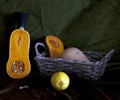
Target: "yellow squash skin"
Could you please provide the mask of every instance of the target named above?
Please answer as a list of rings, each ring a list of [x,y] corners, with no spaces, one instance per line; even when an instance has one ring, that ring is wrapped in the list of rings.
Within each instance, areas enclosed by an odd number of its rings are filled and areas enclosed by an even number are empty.
[[[20,79],[25,77],[29,74],[31,70],[31,66],[29,58],[29,52],[30,44],[30,40],[29,33],[23,29],[24,30],[20,29],[18,29],[14,30],[11,34],[10,38],[9,51],[9,56],[8,61],[6,67],[7,74],[11,77],[16,79]]]

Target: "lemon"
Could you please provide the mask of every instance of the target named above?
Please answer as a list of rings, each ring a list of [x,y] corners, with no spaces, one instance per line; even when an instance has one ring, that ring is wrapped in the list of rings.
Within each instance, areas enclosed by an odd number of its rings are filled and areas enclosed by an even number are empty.
[[[70,83],[70,79],[68,75],[64,72],[60,71],[61,72],[57,72],[52,75],[51,79],[51,83],[54,89],[55,88],[57,90],[63,90],[67,89]]]

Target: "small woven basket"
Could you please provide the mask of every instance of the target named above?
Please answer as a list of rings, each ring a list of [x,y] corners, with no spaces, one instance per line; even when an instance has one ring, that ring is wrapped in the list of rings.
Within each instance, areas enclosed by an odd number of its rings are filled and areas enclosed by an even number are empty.
[[[58,71],[63,71],[67,73],[75,73],[79,76],[89,80],[96,80],[100,78],[104,73],[107,62],[109,61],[114,51],[114,50],[109,51],[107,54],[103,53],[96,52],[90,51],[83,51],[83,53],[87,56],[90,61],[90,62],[74,60],[70,60],[62,58],[57,58],[45,57],[46,52],[40,53],[38,51],[37,45],[38,47],[38,45],[45,46],[41,43],[36,43],[35,47],[36,55],[34,58],[34,59],[36,62],[39,70],[41,74],[41,75],[46,76],[50,76],[54,73]]]

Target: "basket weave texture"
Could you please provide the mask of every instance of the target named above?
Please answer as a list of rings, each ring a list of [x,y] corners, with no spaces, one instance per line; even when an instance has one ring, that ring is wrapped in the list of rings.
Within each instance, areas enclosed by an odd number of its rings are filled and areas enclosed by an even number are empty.
[[[70,60],[62,58],[58,58],[44,57],[43,54],[40,54],[37,49],[36,47],[35,49],[36,53],[36,57],[35,55],[34,59],[36,62],[39,70],[41,74],[41,75],[46,76],[50,76],[54,73],[58,71],[63,71],[67,73],[75,73],[79,76],[89,80],[96,80],[100,78],[104,73],[107,63],[110,59],[114,51],[114,50],[109,51],[107,54],[98,52],[88,51],[83,51],[83,53],[87,56],[90,61],[90,62],[74,60]]]

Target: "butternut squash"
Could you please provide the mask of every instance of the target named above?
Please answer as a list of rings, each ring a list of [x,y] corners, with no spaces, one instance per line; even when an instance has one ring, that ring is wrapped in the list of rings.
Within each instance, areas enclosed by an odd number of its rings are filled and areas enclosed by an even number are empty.
[[[23,78],[25,77],[30,73],[31,67],[29,59],[29,52],[30,40],[29,33],[27,31],[19,29],[15,29],[17,30],[13,31],[10,37],[10,43],[9,58],[7,64],[7,68],[6,66],[7,73],[10,77],[15,78]]]
[[[85,54],[79,49],[75,47],[68,47],[70,48],[66,48],[62,53],[60,56],[60,58],[70,59],[75,60],[88,61],[89,63],[89,60]]]
[[[49,35],[47,36],[46,37],[46,43],[48,47],[49,51],[50,58],[51,57],[52,57],[56,58],[60,56],[64,49],[63,43],[62,42],[58,37],[50,35]]]
[[[31,70],[31,66],[29,58],[30,41],[30,37],[28,32],[25,30],[24,29],[25,26],[28,13],[18,12],[16,12],[16,13],[18,20],[19,28],[13,31],[10,36],[9,45],[9,56],[6,66],[6,70],[8,75],[13,78],[20,79],[25,77],[29,74]]]

